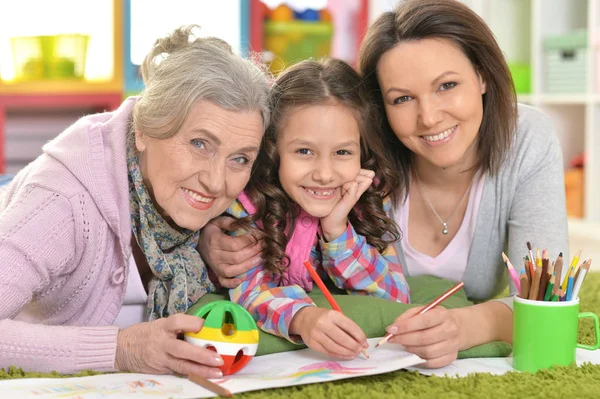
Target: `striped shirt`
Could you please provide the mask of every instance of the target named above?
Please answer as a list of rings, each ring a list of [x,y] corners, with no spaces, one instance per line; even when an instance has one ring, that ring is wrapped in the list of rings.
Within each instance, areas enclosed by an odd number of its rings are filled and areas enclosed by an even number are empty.
[[[409,303],[409,288],[405,280],[394,245],[389,245],[381,255],[375,247],[367,243],[366,238],[357,233],[349,222],[346,231],[334,241],[326,242],[319,236],[315,237],[309,259],[324,281],[329,279],[339,288],[351,295],[370,295],[404,303]],[[295,313],[306,306],[316,306],[308,296],[304,288],[297,285],[283,285],[279,276],[260,265],[237,277],[244,281],[237,287],[229,291],[231,300],[241,305],[249,311],[263,331],[283,337],[294,343],[302,343],[300,336],[289,336],[289,326]],[[240,202],[236,200],[228,209],[228,213],[237,218],[246,217],[247,213]],[[389,211],[390,203],[386,201],[383,208]]]

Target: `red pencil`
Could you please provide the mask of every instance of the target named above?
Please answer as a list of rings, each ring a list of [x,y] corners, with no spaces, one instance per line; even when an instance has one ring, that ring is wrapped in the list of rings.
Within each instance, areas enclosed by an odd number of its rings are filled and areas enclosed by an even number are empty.
[[[341,309],[323,282],[318,274],[309,261],[305,261],[304,264],[306,268],[311,276],[313,280],[321,290],[332,308],[333,309],[342,313],[343,313]],[[363,349],[362,352],[364,356],[368,358],[370,357],[365,349]]]
[[[418,315],[421,315],[437,306],[445,300],[460,290],[464,286],[464,282],[459,282],[454,286],[433,301],[419,312]],[[394,335],[389,333],[379,341],[375,346],[375,348],[386,342]]]

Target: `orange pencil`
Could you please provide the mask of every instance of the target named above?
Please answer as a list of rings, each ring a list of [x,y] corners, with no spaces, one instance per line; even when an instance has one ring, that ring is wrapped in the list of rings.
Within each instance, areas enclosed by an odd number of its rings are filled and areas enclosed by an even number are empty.
[[[441,295],[420,311],[417,315],[421,315],[434,308],[464,287],[464,282],[459,282],[454,286],[450,289]],[[386,342],[394,336],[389,333],[379,341],[375,346],[375,348]]]
[[[309,261],[305,261],[304,264],[306,268],[311,276],[313,280],[321,290],[327,300],[333,309],[343,314],[341,309],[325,285],[318,274]],[[366,349],[362,349],[363,355],[368,358],[370,357]]]

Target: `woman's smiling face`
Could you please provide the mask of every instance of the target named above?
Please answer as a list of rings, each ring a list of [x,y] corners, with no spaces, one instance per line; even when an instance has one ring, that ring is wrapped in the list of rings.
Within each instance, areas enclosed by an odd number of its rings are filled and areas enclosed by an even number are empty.
[[[169,139],[154,139],[136,131],[136,146],[140,154],[140,165],[145,184],[150,193],[155,205],[163,217],[181,227],[193,230],[201,229],[213,218],[221,214],[243,190],[249,179],[252,164],[256,158],[264,131],[262,118],[259,111],[228,111],[208,101],[197,101],[179,132]]]
[[[476,141],[483,116],[483,103],[482,96],[486,91],[486,85],[462,50],[453,42],[447,39],[429,38],[420,40],[401,42],[383,55],[377,65],[377,75],[389,124],[400,141],[418,157],[422,157],[431,164],[444,168],[459,165],[471,166],[476,160]]]

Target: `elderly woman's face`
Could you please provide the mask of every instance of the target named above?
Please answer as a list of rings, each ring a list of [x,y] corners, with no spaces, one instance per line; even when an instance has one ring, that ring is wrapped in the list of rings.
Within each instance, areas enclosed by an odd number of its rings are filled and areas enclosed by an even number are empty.
[[[221,214],[241,192],[249,180],[251,167],[256,157],[264,131],[262,117],[258,111],[239,112],[226,110],[207,101],[199,101],[192,109],[181,130],[171,138],[162,140],[151,138],[136,131],[136,147],[141,153],[140,164],[145,183],[160,213],[167,219],[184,228],[195,230],[202,228],[213,218]]]

